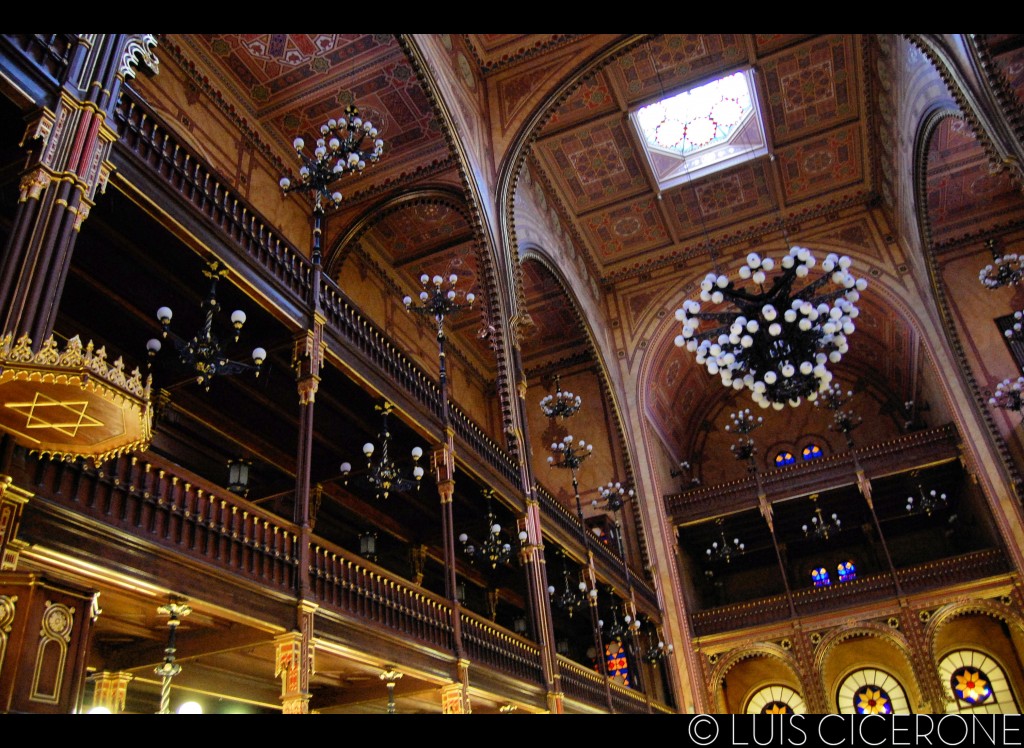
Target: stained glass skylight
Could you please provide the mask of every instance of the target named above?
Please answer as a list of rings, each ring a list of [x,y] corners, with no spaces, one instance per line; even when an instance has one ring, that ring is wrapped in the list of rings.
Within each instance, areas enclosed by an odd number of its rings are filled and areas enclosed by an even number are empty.
[[[731,166],[767,153],[764,131],[750,70],[736,72],[649,104],[633,112],[632,116],[647,152],[649,162],[663,190],[676,185],[688,177],[696,177]]]

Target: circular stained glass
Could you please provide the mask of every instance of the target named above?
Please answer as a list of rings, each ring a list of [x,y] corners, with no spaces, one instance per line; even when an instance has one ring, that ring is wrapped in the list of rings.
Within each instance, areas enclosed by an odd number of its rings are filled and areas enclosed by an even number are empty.
[[[954,671],[950,679],[951,687],[958,698],[970,704],[980,704],[991,698],[992,692],[988,675],[979,668],[961,667]]]
[[[793,712],[789,705],[781,701],[772,701],[763,706],[760,712],[762,714],[793,714]]]
[[[795,463],[795,458],[791,452],[783,450],[778,453],[775,458],[775,463],[777,467],[780,467],[793,464]]]
[[[854,709],[857,714],[892,714],[892,704],[889,695],[883,688],[873,685],[865,685],[856,691],[854,695]]]

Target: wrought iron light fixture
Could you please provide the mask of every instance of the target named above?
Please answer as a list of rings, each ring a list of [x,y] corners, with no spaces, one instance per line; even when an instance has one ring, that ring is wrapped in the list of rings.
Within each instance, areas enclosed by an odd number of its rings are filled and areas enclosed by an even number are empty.
[[[745,552],[745,544],[740,541],[738,537],[734,537],[731,544],[726,539],[724,531],[724,519],[718,518],[715,523],[719,526],[719,533],[721,542],[717,541],[713,541],[706,551],[707,560],[714,563],[730,563],[734,555],[739,555]]]
[[[756,453],[756,444],[749,434],[763,424],[763,417],[751,415],[750,409],[742,409],[730,414],[731,424],[725,425],[725,430],[740,435],[735,444],[729,446],[736,459],[748,461],[751,467],[755,467],[754,457]]]
[[[188,616],[192,611],[191,607],[183,602],[172,601],[167,604],[159,607],[157,612],[168,616],[168,643],[164,650],[165,654],[163,662],[154,669],[155,674],[161,678],[161,693],[159,714],[170,714],[170,698],[171,682],[174,676],[180,673],[182,667],[176,661],[176,633],[182,618]]]
[[[572,584],[567,557],[562,553],[563,590],[558,595],[555,585],[549,585],[548,592],[552,604],[565,611],[571,619],[575,612],[582,608],[586,603],[587,597],[587,583],[580,580],[576,586]]]
[[[294,139],[293,146],[301,162],[298,182],[294,183],[289,176],[282,177],[279,184],[284,193],[295,191],[312,193],[314,199],[314,212],[322,216],[326,207],[337,207],[342,201],[343,197],[340,191],[329,192],[328,186],[347,174],[362,172],[367,164],[377,162],[383,151],[384,142],[378,135],[378,130],[370,120],[363,120],[357,107],[353,104],[345,108],[345,116],[330,119],[320,127],[320,137],[316,140],[312,155],[306,152],[304,139],[298,136]]]
[[[1014,320],[1013,324],[1005,330],[1004,335],[1009,341],[1024,342],[1024,310],[1017,310],[1012,315]]]
[[[359,476],[373,488],[377,499],[387,499],[392,491],[405,491],[413,488],[419,490],[421,480],[424,474],[424,468],[417,463],[423,454],[423,449],[417,445],[411,451],[413,465],[411,470],[401,469],[390,456],[391,435],[388,423],[388,418],[394,406],[386,400],[383,404],[374,405],[376,410],[382,413],[382,423],[378,438],[380,445],[379,456],[374,461],[374,454],[377,450],[375,443],[367,442],[362,448],[367,460],[366,472]],[[346,485],[349,476],[352,472],[352,465],[348,462],[343,462],[339,468]]]
[[[458,275],[453,273],[448,276],[447,280],[440,275],[430,276],[424,273],[420,277],[422,288],[419,294],[420,305],[414,307],[412,297],[404,296],[403,302],[407,309],[423,315],[433,317],[437,327],[439,340],[443,339],[443,323],[446,318],[465,309],[471,308],[475,300],[475,295],[470,292],[463,295],[464,302],[457,301],[461,290],[456,290]]]
[[[916,501],[913,495],[907,496],[907,502],[906,509],[908,513],[923,512],[930,517],[934,511],[947,507],[948,498],[946,493],[932,489],[927,494],[919,483],[918,490],[920,499]]]
[[[1015,253],[1003,254],[999,247],[999,242],[995,239],[989,239],[986,243],[992,254],[993,262],[980,271],[979,278],[983,285],[990,289],[994,289],[1017,284],[1024,278],[1024,256],[1020,256]]]
[[[488,529],[485,539],[481,542],[474,541],[465,533],[461,533],[457,538],[463,546],[464,553],[473,560],[489,564],[493,570],[500,564],[508,564],[513,556],[513,548],[497,519],[492,509],[493,492],[489,489],[484,492],[487,502],[487,525]],[[518,539],[521,544],[527,540],[527,533],[522,530],[518,535]]]
[[[845,392],[838,384],[834,383],[821,393],[819,397],[815,402],[815,406],[823,406],[833,411],[833,424],[830,425],[830,429],[843,435],[849,448],[853,448],[853,440],[850,433],[862,424],[862,418],[852,410],[844,410],[843,407],[849,399],[853,397],[853,392],[849,390]]]
[[[543,397],[540,402],[540,407],[545,416],[549,418],[568,418],[576,414],[580,409],[582,401],[580,396],[568,391],[563,391],[560,385],[560,377],[556,375],[555,380],[556,392]]]
[[[1024,406],[1024,375],[1015,379],[1008,378],[999,383],[994,394],[988,401],[991,406],[1000,408],[1014,412],[1020,412]]]
[[[728,302],[734,309],[723,312],[702,312],[700,302],[689,299],[676,312],[676,318],[682,325],[682,332],[674,342],[696,354],[697,363],[706,366],[709,373],[720,376],[724,386],[750,390],[756,404],[781,410],[786,404],[795,407],[805,398],[812,400],[831,382],[832,374],[827,365],[839,362],[848,349],[847,337],[853,333],[859,311],[856,304],[867,282],[850,274],[851,258],[830,253],[821,264],[822,276],[796,290],[796,281],[807,277],[816,260],[808,248],[793,246],[781,261],[782,271],[766,290],[767,274],[776,268],[774,259],[751,252],[738,272],[741,279],[752,280],[758,290],[750,291],[737,288],[727,276],[709,272],[701,284],[700,300],[718,306]],[[700,333],[696,330],[703,320],[718,322],[719,327]],[[829,291],[824,288],[830,282],[839,288]]]
[[[217,283],[229,270],[214,259],[203,272],[204,276],[210,280],[210,289],[202,305],[205,320],[199,330],[187,341],[169,330],[173,312],[168,306],[158,308],[156,315],[162,326],[162,338],[170,337],[175,344],[181,363],[193,370],[198,384],[208,391],[213,378],[218,375],[230,375],[253,370],[258,378],[267,354],[263,347],[255,347],[252,352],[253,365],[233,360],[226,355],[221,340],[215,333],[213,327],[214,315],[221,309],[217,297]],[[234,310],[231,316],[233,342],[237,343],[247,316],[242,310]],[[161,339],[153,338],[147,342],[147,350],[151,359],[162,349]]]
[[[805,537],[813,538],[827,541],[831,536],[839,532],[841,528],[841,521],[834,511],[829,518],[824,517],[820,507],[816,504],[817,499],[817,495],[813,495],[811,499],[815,504],[814,512],[811,518],[810,524],[804,524],[802,527]]]

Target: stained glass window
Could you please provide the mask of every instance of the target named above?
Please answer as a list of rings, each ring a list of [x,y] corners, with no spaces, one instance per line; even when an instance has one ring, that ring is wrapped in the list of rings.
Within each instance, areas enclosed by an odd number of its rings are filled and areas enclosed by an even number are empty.
[[[773,684],[764,687],[755,692],[747,703],[745,711],[748,714],[804,714],[806,710],[804,702],[800,694],[791,688],[780,684]]]
[[[874,668],[863,668],[853,672],[842,681],[837,692],[837,705],[841,714],[907,714],[911,713],[904,689],[896,678],[882,670]]]
[[[811,575],[815,587],[830,586],[830,581],[829,574],[826,568],[820,567],[812,570]]]
[[[857,690],[854,695],[854,707],[857,714],[893,714],[892,701],[887,691],[882,687],[872,684],[868,684]]]
[[[607,673],[608,677],[628,688],[630,684],[629,667],[627,655],[621,641],[613,639],[605,645],[606,653]]]
[[[844,582],[851,581],[856,579],[856,568],[852,561],[839,562],[837,569],[839,581]]]
[[[783,450],[778,453],[775,458],[775,465],[778,467],[794,464],[796,460],[793,454],[787,450]]]
[[[810,460],[822,457],[822,450],[817,444],[811,443],[803,448],[802,453],[803,460]]]
[[[963,649],[952,652],[944,657],[939,664],[939,675],[948,684],[954,698],[947,703],[947,712],[966,711],[988,713],[1018,713],[1019,709],[1004,671],[994,659],[979,651]]]

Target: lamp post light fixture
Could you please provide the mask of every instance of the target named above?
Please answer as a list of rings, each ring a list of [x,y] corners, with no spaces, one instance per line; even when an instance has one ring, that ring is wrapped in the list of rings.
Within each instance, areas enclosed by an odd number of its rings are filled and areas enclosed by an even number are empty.
[[[1015,253],[1003,254],[996,239],[988,239],[986,243],[993,257],[993,262],[981,270],[979,274],[979,279],[984,286],[990,289],[996,289],[1010,285],[1017,285],[1024,277],[1024,257]]]
[[[379,675],[380,680],[385,683],[387,690],[387,714],[396,714],[396,706],[394,694],[395,687],[398,681],[403,677],[403,673],[399,672],[393,665],[388,664],[385,668]]]
[[[375,405],[375,409],[382,414],[382,423],[378,438],[380,445],[379,455],[375,460],[374,455],[378,447],[372,442],[368,442],[363,445],[363,452],[367,461],[367,467],[360,477],[373,488],[377,499],[387,499],[392,491],[402,491],[414,488],[418,491],[425,471],[418,463],[423,454],[423,449],[416,445],[411,451],[413,465],[410,471],[400,468],[390,455],[391,434],[389,429],[388,418],[394,406],[389,402],[384,400],[384,404]],[[346,484],[353,469],[351,463],[345,461],[340,466],[340,471]]]
[[[996,407],[1014,412],[1020,412],[1024,406],[1024,375],[1015,379],[1008,378],[999,383],[994,394],[988,401],[991,406]]]
[[[563,391],[560,385],[560,377],[556,375],[555,380],[556,392],[543,397],[540,402],[540,408],[546,417],[564,419],[575,415],[580,409],[582,402],[581,397],[569,391]]]
[[[181,666],[175,662],[176,656],[176,632],[181,620],[192,612],[191,606],[180,602],[171,602],[158,608],[158,612],[168,616],[168,643],[164,650],[164,661],[154,669],[155,674],[161,678],[161,693],[159,714],[170,714],[170,699],[171,681],[181,670]]]
[[[932,489],[926,493],[921,485],[918,483],[919,500],[915,500],[913,494],[907,497],[906,509],[908,513],[923,512],[930,517],[935,510],[943,508],[947,506],[948,498],[946,493]]]
[[[805,278],[816,261],[809,249],[793,246],[781,261],[781,273],[775,276],[766,290],[767,275],[775,269],[774,259],[751,252],[739,272],[740,279],[753,281],[758,290],[750,291],[737,288],[726,274],[709,273],[701,284],[700,300],[717,306],[727,303],[734,308],[723,312],[704,312],[700,302],[689,299],[675,312],[683,330],[674,343],[696,354],[697,363],[706,366],[710,375],[719,375],[724,386],[750,390],[755,403],[780,410],[787,405],[797,407],[804,398],[811,400],[832,381],[828,365],[838,363],[848,349],[848,338],[855,330],[855,320],[859,313],[856,303],[867,282],[850,274],[851,258],[830,253],[821,264],[823,275],[797,290],[796,280]],[[705,320],[719,323],[718,327],[698,333],[698,325]],[[838,288],[832,291],[824,288],[829,282]]]
[[[226,355],[220,337],[213,331],[214,315],[221,310],[217,297],[217,283],[229,271],[215,259],[203,270],[203,275],[210,280],[209,291],[201,306],[205,321],[190,339],[186,340],[170,330],[173,312],[168,306],[161,306],[156,314],[162,328],[162,338],[172,338],[181,363],[193,371],[198,384],[208,391],[213,378],[218,375],[230,375],[253,370],[258,378],[267,354],[264,348],[256,346],[251,353],[253,364],[234,361]],[[231,334],[234,344],[238,342],[242,328],[246,320],[246,314],[241,310],[234,310],[230,317],[232,328]],[[151,338],[146,345],[150,361],[161,351],[163,344],[159,338]]]

